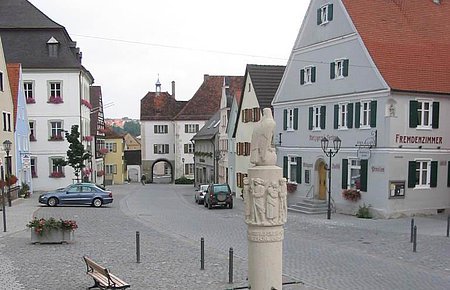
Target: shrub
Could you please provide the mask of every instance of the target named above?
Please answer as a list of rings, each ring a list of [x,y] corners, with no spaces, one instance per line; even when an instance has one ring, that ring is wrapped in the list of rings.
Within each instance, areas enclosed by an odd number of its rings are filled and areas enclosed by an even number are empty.
[[[59,230],[57,229],[66,230],[74,230],[78,228],[76,221],[72,220],[64,220],[62,219],[58,220],[52,217],[48,219],[44,219],[44,218],[39,219],[35,217],[34,219],[29,222],[26,226],[31,229],[35,231],[38,234],[42,235],[44,231]]]
[[[175,180],[175,184],[193,184],[194,182],[194,180],[193,179],[189,179],[183,176],[184,177],[179,178]]]
[[[21,187],[19,191],[19,196],[23,197],[24,198],[28,198],[30,195],[30,191],[29,193],[30,188],[28,184],[23,182],[22,181]]]
[[[359,206],[359,209],[356,215],[359,218],[371,219],[372,217],[370,213],[370,205],[366,206],[364,203],[363,206]]]
[[[354,189],[346,189],[342,192],[342,197],[343,195],[344,199],[354,202],[359,201],[357,200],[361,199],[361,194],[358,190]]]

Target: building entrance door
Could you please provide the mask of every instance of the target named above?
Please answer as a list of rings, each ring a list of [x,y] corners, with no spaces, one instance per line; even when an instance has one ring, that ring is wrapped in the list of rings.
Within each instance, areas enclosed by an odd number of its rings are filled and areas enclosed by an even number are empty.
[[[319,199],[322,200],[326,200],[326,191],[327,173],[326,166],[325,162],[322,161],[319,165],[318,169],[319,181]]]

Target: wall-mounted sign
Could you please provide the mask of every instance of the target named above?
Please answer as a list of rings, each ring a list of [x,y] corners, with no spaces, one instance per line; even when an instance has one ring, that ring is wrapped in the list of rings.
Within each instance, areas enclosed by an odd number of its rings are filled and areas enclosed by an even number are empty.
[[[357,157],[362,160],[368,160],[370,157],[371,155],[370,150],[371,149],[362,147],[358,149],[357,153]]]
[[[396,134],[395,137],[395,142],[397,143],[412,144],[442,144],[443,142],[443,137],[435,136],[437,137],[424,136],[404,135]]]
[[[376,166],[372,166],[371,169],[373,173],[383,173],[385,172],[385,168],[383,167]]]
[[[404,197],[405,195],[405,181],[390,181],[389,188],[389,197],[391,198],[400,197]]]
[[[311,168],[314,166],[312,165],[314,164],[310,163],[303,162],[303,167],[307,168]]]

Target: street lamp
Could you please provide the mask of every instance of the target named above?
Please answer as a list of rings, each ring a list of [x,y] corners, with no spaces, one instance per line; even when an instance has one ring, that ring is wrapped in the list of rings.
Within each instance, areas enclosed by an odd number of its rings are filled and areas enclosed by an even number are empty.
[[[5,140],[3,143],[3,147],[6,152],[7,156],[6,157],[6,177],[8,188],[7,194],[8,202],[8,206],[11,207],[10,185],[10,173],[11,173],[9,169],[11,165],[10,162],[10,158],[9,154],[11,149],[12,142],[8,140]]]
[[[185,169],[184,171],[185,163],[185,158],[182,158],[182,174],[183,172],[182,176],[186,175],[185,174]]]
[[[3,148],[6,152],[7,155],[6,160],[6,174],[8,182],[8,199],[10,203],[9,188],[10,190],[9,181],[9,153],[11,149],[12,142],[8,140],[5,140],[3,143]],[[2,206],[3,218],[3,222],[4,232],[6,232],[6,215],[5,202],[4,187],[2,187]]]
[[[327,215],[327,219],[331,219],[331,165],[332,157],[333,157],[337,154],[341,147],[341,141],[339,137],[335,137],[333,140],[333,148],[329,148],[329,140],[325,137],[324,136],[321,140],[321,146],[323,151],[329,159],[329,164],[327,169],[328,171],[328,179],[329,183],[328,188],[328,202]]]

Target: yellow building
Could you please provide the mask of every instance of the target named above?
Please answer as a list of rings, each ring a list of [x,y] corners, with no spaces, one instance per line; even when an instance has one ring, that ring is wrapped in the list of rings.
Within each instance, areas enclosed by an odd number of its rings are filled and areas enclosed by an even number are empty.
[[[105,146],[108,151],[105,155],[105,185],[118,184],[123,184],[126,178],[126,165],[124,160],[124,156],[125,142],[123,136],[111,131],[107,131],[105,138]]]
[[[140,142],[137,138],[133,136],[129,133],[127,133],[122,137],[124,137],[126,148],[125,150],[141,150],[141,146]]]

